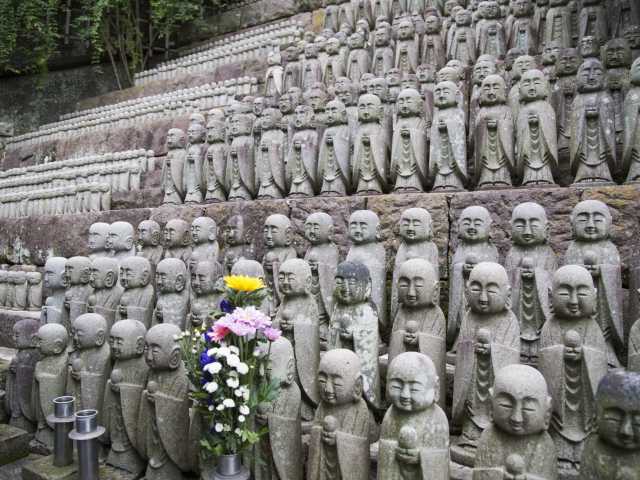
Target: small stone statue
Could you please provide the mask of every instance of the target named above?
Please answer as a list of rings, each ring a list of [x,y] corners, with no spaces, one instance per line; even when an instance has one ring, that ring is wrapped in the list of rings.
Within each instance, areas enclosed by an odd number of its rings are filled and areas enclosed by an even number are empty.
[[[394,67],[395,61],[394,47],[391,36],[392,32],[388,24],[384,23],[377,27],[374,33],[375,48],[373,53],[373,57],[371,71],[376,77],[384,76],[385,72]]]
[[[472,16],[470,11],[462,9],[455,16],[455,28],[451,34],[451,40],[447,42],[448,48],[448,59],[455,59],[460,61],[463,65],[467,66],[475,64],[477,46],[475,29],[472,26]]]
[[[537,31],[534,18],[534,9],[532,0],[514,0],[512,12],[505,24],[507,49],[517,48],[529,54],[534,54],[538,52],[538,35],[542,33]]]
[[[303,91],[306,91],[315,84],[322,81],[322,67],[318,55],[318,46],[314,43],[307,43],[304,48],[304,58],[301,62],[301,87]]]
[[[110,465],[134,474],[140,474],[146,469],[146,464],[138,454],[139,442],[136,429],[139,419],[138,415],[140,407],[142,391],[147,381],[148,369],[144,355],[146,329],[142,323],[136,320],[123,320],[114,324],[110,333],[109,342],[114,363],[110,378],[106,381],[103,421],[108,433],[111,443],[106,463]]]
[[[620,351],[624,348],[621,266],[620,255],[617,248],[609,239],[612,226],[612,218],[608,206],[597,200],[586,200],[577,204],[571,214],[571,222],[574,239],[569,245],[565,254],[565,264],[583,266],[591,273],[596,290],[596,302],[597,306],[595,318],[602,330],[608,345],[608,359],[611,366],[619,366],[615,351]]]
[[[282,57],[278,46],[278,49],[269,51],[267,55],[267,62],[268,66],[265,75],[265,81],[264,92],[266,98],[273,99],[278,99],[283,92],[283,80],[284,70],[282,66]]]
[[[576,49],[571,49],[567,48],[561,50],[558,56],[556,67],[556,72],[557,78],[552,97],[553,106],[557,116],[558,142],[558,147],[563,157],[568,157],[570,138],[570,122],[574,100],[577,90],[577,81],[576,76],[580,63],[580,58]]]
[[[506,36],[503,25],[504,21],[500,19],[500,7],[496,1],[486,1],[483,18],[476,23],[476,38],[478,55],[491,55],[499,59],[504,59],[506,52]]]
[[[27,299],[28,291],[27,276],[27,272],[21,271],[13,271],[14,295],[14,300],[13,309],[20,311],[25,311],[27,308]]]
[[[578,38],[580,39],[586,36],[593,36],[600,42],[604,42],[608,38],[607,12],[607,8],[601,0],[583,0],[581,3],[578,22]]]
[[[205,156],[203,167],[203,179],[206,186],[204,201],[209,202],[222,202],[226,200],[227,194],[227,181],[226,176],[228,152],[228,146],[226,142],[226,130],[224,120],[211,116],[207,120],[207,139],[208,147]]]
[[[27,310],[32,311],[41,311],[42,305],[42,274],[38,272],[27,272],[28,295],[27,300]]]
[[[630,75],[630,89],[625,98],[624,107],[624,129],[623,170],[627,174],[626,183],[636,182],[640,181],[640,75],[640,59],[636,59],[631,66]]]
[[[115,320],[116,315],[124,289],[118,280],[119,272],[119,266],[117,261],[112,258],[97,258],[92,263],[90,269],[90,276],[89,283],[93,290],[87,300],[87,312],[92,313],[96,313],[104,317],[107,322],[107,332],[109,332]]]
[[[328,126],[324,131],[319,147],[318,170],[318,177],[321,182],[320,195],[332,195],[345,196],[352,193],[351,167],[350,162],[352,142],[351,130],[346,107],[338,98],[326,104],[325,111],[325,120]]]
[[[253,260],[255,255],[253,245],[249,236],[245,230],[244,218],[240,215],[233,215],[222,228],[223,246],[221,255],[223,271],[224,275],[228,275],[236,261],[242,258]]]
[[[36,408],[31,393],[36,364],[40,359],[40,353],[37,349],[35,339],[41,322],[33,319],[23,319],[15,323],[13,327],[13,339],[17,349],[17,353],[10,362],[6,378],[6,392],[4,400],[6,411],[9,416],[9,424],[28,432],[34,432],[36,428]]]
[[[166,143],[167,153],[163,167],[161,181],[162,189],[164,193],[163,204],[182,204],[184,196],[183,183],[183,172],[187,154],[185,149],[186,145],[186,135],[184,131],[176,128],[172,128],[167,133]]]
[[[217,238],[218,232],[217,224],[212,218],[202,216],[194,219],[191,226],[192,252],[190,258],[190,262],[210,261],[217,262],[219,254],[219,246]]]
[[[507,476],[514,455],[519,456],[522,461],[522,474],[527,478],[553,480],[557,479],[557,467],[553,459],[557,456],[554,442],[547,431],[550,422],[552,401],[544,377],[532,367],[523,365],[509,365],[496,372],[493,386],[490,390],[492,419],[492,424],[487,427],[481,436],[478,444],[473,473],[473,480],[493,478],[519,478]]]
[[[346,59],[342,51],[342,43],[340,39],[336,37],[330,37],[325,44],[325,50],[328,57],[324,67],[322,80],[327,88],[333,88],[337,79],[346,75]]]
[[[369,445],[374,439],[371,431],[375,423],[365,401],[362,397],[363,387],[362,365],[359,356],[350,350],[336,349],[326,353],[321,360],[318,371],[318,380],[321,402],[316,412],[311,432],[307,470],[307,479],[327,480],[339,478],[354,480],[369,480],[370,463],[369,456]]]
[[[389,150],[388,135],[384,125],[384,107],[380,98],[372,94],[365,94],[360,96],[358,103],[358,126],[353,145],[353,182],[357,194],[367,195],[385,193],[388,189],[387,183],[389,164]]]
[[[519,97],[521,102],[518,112],[516,127],[517,145],[517,170],[523,186],[534,187],[538,186],[542,187],[555,185],[555,178],[558,174],[558,151],[555,112],[548,100],[549,94],[549,87],[543,73],[538,70],[528,70],[523,75],[519,83]]]
[[[257,191],[257,184],[255,174],[254,139],[253,134],[253,114],[238,113],[232,116],[230,122],[230,134],[232,140],[228,150],[227,168],[225,176],[228,189],[228,200],[249,200],[256,197]]]
[[[440,379],[435,366],[427,355],[414,352],[407,352],[401,354],[390,362],[387,378],[387,395],[392,404],[384,416],[381,429],[378,463],[378,479],[432,479],[449,480],[449,429],[446,414],[436,402],[440,395]]]
[[[292,246],[293,240],[293,229],[289,218],[281,214],[269,215],[265,221],[263,231],[263,236],[266,249],[262,263],[266,277],[266,285],[272,290],[277,307],[280,302],[278,283],[278,274],[280,265],[289,259],[296,258],[297,254],[295,250]]]
[[[91,262],[88,257],[75,256],[68,259],[65,265],[65,282],[66,288],[64,305],[69,324],[73,324],[73,321],[80,315],[87,312],[87,302],[89,297],[93,292],[90,282],[91,270]]]
[[[635,60],[640,57],[640,25],[636,24],[627,26],[624,31],[624,37],[627,41],[631,50],[632,59]]]
[[[66,289],[64,277],[66,261],[65,257],[51,257],[47,259],[44,268],[44,277],[43,284],[48,290],[50,294],[46,299],[42,312],[41,323],[57,323],[62,324],[68,331],[71,327],[65,322],[64,308],[65,294]]]
[[[597,38],[590,36],[583,36],[579,41],[577,50],[580,56],[583,60],[587,58],[600,58],[600,45]],[[578,64],[580,63],[578,60]],[[577,66],[576,69],[577,72]]]
[[[54,414],[54,407],[52,399],[64,395],[66,386],[68,361],[67,348],[69,341],[69,336],[66,329],[62,324],[51,323],[40,326],[34,340],[42,358],[36,364],[33,376],[33,405],[37,422],[37,428],[35,439],[49,449],[53,449],[54,433],[53,429],[46,420],[48,416]]]
[[[329,317],[333,309],[333,294],[335,274],[339,260],[338,248],[333,241],[333,219],[329,214],[322,212],[314,212],[307,217],[304,224],[304,235],[311,245],[305,254],[305,259],[309,264],[312,276],[310,286],[310,292],[314,296],[318,308],[319,328],[320,350],[327,350]]]
[[[319,189],[318,180],[318,133],[315,126],[313,109],[306,105],[300,105],[296,107],[294,124],[295,132],[292,138],[287,155],[286,168],[286,176],[290,197],[313,197]]]
[[[602,56],[605,69],[606,67],[605,86],[613,101],[613,107],[615,115],[614,121],[616,130],[616,141],[619,155],[622,151],[624,135],[624,105],[625,97],[630,87],[630,68],[632,61],[631,51],[628,42],[623,39],[611,39],[604,45]]]
[[[637,420],[640,413],[637,400],[640,395],[640,373],[617,370],[608,373],[599,384],[596,395],[598,433],[589,437],[586,442],[580,466],[580,480],[588,480],[594,478],[636,479],[640,468],[640,444]]]
[[[539,368],[547,381],[553,401],[553,408],[550,433],[556,444],[560,472],[575,472],[579,464],[584,441],[593,430],[596,411],[595,394],[598,384],[607,371],[607,360],[605,339],[593,316],[596,311],[596,293],[591,275],[582,266],[568,265],[557,270],[553,276],[552,295],[553,316],[543,326],[540,339]]]
[[[549,0],[549,5],[543,29],[538,31],[544,32],[544,37],[543,39],[545,46],[557,41],[561,48],[570,48],[573,44],[571,24],[572,26],[571,10],[569,6],[569,0]]]
[[[521,55],[514,60],[511,75],[511,87],[508,98],[508,103],[512,110],[513,116],[514,118],[518,118],[520,106],[520,82],[524,74],[530,70],[534,70],[538,68],[537,65],[536,58],[529,55]]]
[[[449,295],[447,344],[453,346],[458,336],[458,331],[462,322],[465,312],[462,307],[466,282],[463,281],[464,267],[469,257],[473,256],[475,264],[482,262],[498,262],[498,252],[495,246],[491,243],[490,236],[492,219],[486,208],[479,206],[472,206],[466,208],[462,211],[458,220],[458,233],[459,243],[454,253],[449,270],[450,279],[449,284]]]
[[[98,410],[100,421],[103,413],[103,405],[105,386],[111,370],[110,349],[107,337],[107,322],[101,315],[93,313],[86,313],[76,318],[72,324],[74,350],[69,357],[70,368],[66,386],[66,394],[75,397],[77,411],[88,409]]]
[[[471,79],[472,87],[469,101],[468,122],[469,126],[468,137],[468,151],[473,151],[474,145],[475,124],[480,106],[480,98],[483,92],[482,83],[489,75],[498,75],[498,62],[495,56],[489,55],[481,55],[478,58],[471,72]],[[505,94],[505,104],[506,102],[506,92]],[[513,114],[509,111],[509,115]]]
[[[184,163],[184,169],[183,176],[185,197],[183,203],[202,203],[204,187],[203,166],[207,148],[205,144],[206,136],[205,126],[201,123],[197,122],[192,122],[188,128],[187,135],[188,143],[186,149],[186,159]]]
[[[145,327],[150,326],[155,302],[155,294],[153,286],[151,283],[152,277],[152,267],[148,260],[142,257],[132,257],[123,261],[120,267],[120,284],[124,289],[116,315],[116,321],[127,319],[138,320],[143,323]]]
[[[286,195],[285,168],[285,148],[287,141],[287,134],[281,129],[282,113],[278,110],[274,108],[266,108],[261,115],[260,120],[262,128],[262,132],[260,140],[256,153],[256,165],[259,170],[258,174],[259,178],[259,186],[257,199],[282,198]]]
[[[489,262],[480,262],[471,271],[466,288],[466,292],[469,308],[464,315],[460,329],[457,347],[456,372],[454,379],[452,414],[453,424],[462,426],[462,432],[457,445],[469,454],[474,455],[478,440],[483,430],[491,424],[491,407],[490,388],[497,372],[505,366],[518,363],[520,350],[520,333],[517,319],[511,310],[510,286],[506,270],[500,264]]]
[[[145,338],[145,359],[150,369],[146,385],[142,392],[137,427],[138,448],[141,456],[148,461],[145,477],[160,480],[181,480],[184,472],[191,470],[189,447],[189,382],[181,356],[181,348],[176,338],[182,332],[178,326],[169,324],[161,324],[155,326],[148,331]]]
[[[253,472],[255,480],[277,480],[282,479],[299,480],[303,479],[302,445],[301,440],[302,436],[300,411],[301,407],[301,392],[295,380],[294,357],[294,351],[290,341],[282,337],[271,344],[270,349],[270,358],[269,375],[271,379],[279,381],[280,389],[276,398],[273,402],[259,405],[256,419],[257,425],[268,427],[269,433],[261,438],[256,447],[256,460]]]
[[[308,421],[312,420],[313,412],[319,402],[316,370],[320,359],[319,318],[317,304],[310,290],[312,275],[310,267],[304,259],[291,258],[281,264],[278,275],[278,285],[281,301],[276,314],[275,323],[282,331],[284,336],[291,342],[294,348],[295,364],[295,376],[298,380],[302,394],[303,409],[302,418]]]
[[[520,322],[521,342],[521,362],[536,367],[538,356],[538,342],[541,329],[551,314],[548,292],[551,286],[551,278],[557,267],[557,258],[548,243],[549,233],[546,213],[543,207],[534,202],[526,202],[516,206],[512,212],[511,225],[512,246],[507,255],[505,262],[505,268],[509,274],[512,291],[513,310]]]
[[[296,44],[291,44],[285,51],[285,62],[282,92],[288,92],[291,87],[300,87],[301,81],[301,61],[299,60],[300,50]]]
[[[169,219],[163,230],[163,234],[165,249],[163,255],[163,259],[170,258],[176,258],[182,260],[185,264],[189,263],[192,254],[190,225],[185,221],[179,218]]]
[[[163,248],[161,244],[162,238],[161,226],[155,220],[143,220],[138,226],[137,251],[137,255],[146,258],[154,268],[162,258],[163,252]]]
[[[161,261],[156,268],[156,283],[157,301],[153,316],[153,325],[161,323],[166,323],[177,325],[181,330],[185,330],[185,320],[189,305],[189,296],[187,284],[189,278],[187,268],[183,261],[175,258],[168,258]]]
[[[413,23],[408,17],[399,21],[397,35],[395,62],[395,67],[403,74],[415,73],[416,68],[419,63],[419,39]]]
[[[479,109],[473,126],[474,132],[476,185],[478,189],[508,188],[512,186],[512,176],[515,172],[514,149],[514,121],[511,110],[507,104],[507,97],[506,84],[500,75],[489,75],[482,82],[479,100]]]
[[[545,46],[541,58],[542,70],[553,91],[555,87],[557,79],[557,61],[560,55],[561,49],[559,45],[555,43],[551,43],[553,44]]]
[[[456,84],[450,81],[444,81],[437,84],[434,91],[434,103],[435,107],[430,136],[429,175],[433,191],[457,191],[464,190],[467,178],[466,138],[465,115],[458,102],[460,91]]]
[[[442,31],[442,23],[440,17],[436,15],[430,15],[425,18],[425,34],[422,41],[422,52],[421,63],[424,65],[432,65],[437,70],[445,66],[446,60],[446,54]]]
[[[577,78],[577,86],[578,92],[573,103],[570,121],[570,163],[575,185],[607,185],[613,183],[612,175],[617,174],[615,130],[615,115],[613,101],[608,92],[604,90],[604,68],[598,59],[588,59],[583,62],[578,71]]]
[[[106,243],[106,249],[109,253],[109,256],[114,257],[119,261],[125,258],[135,255],[134,236],[134,228],[130,223],[122,221],[116,221],[110,225]]]
[[[202,327],[206,327],[210,326],[208,321],[210,313],[218,309],[223,296],[224,290],[220,284],[222,277],[222,267],[218,262],[208,261],[199,261],[191,271],[191,290],[190,309],[187,319],[188,321],[187,326]]]
[[[102,222],[96,222],[91,225],[89,229],[89,236],[87,245],[90,251],[89,258],[92,260],[98,257],[105,256],[107,255],[106,250],[106,243],[109,230],[109,224]]]
[[[371,63],[370,53],[367,47],[364,35],[359,30],[350,36],[348,40],[348,45],[350,50],[349,55],[347,60],[346,75],[354,84],[359,85],[361,76],[370,71]]]
[[[425,114],[424,103],[419,92],[413,89],[406,89],[401,91],[396,102],[396,108],[398,117],[393,132],[391,164],[390,169],[391,179],[394,184],[394,191],[400,193],[421,192],[426,190],[427,184],[427,165],[425,160],[427,153],[427,127],[424,118]]]
[[[625,0],[616,2],[612,5],[608,5],[608,7],[613,7],[608,11],[609,29],[612,38],[620,38],[632,28],[640,25],[640,9],[638,5],[631,1],[623,1]]]

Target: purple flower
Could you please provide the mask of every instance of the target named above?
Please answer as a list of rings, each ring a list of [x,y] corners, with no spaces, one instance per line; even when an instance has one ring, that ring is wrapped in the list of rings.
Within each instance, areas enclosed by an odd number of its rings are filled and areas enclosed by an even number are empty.
[[[281,331],[278,329],[271,327],[269,327],[264,330],[264,334],[267,339],[272,342],[278,340],[281,336]]]
[[[208,351],[203,351],[200,355],[199,361],[201,369],[202,368],[208,364],[212,363],[215,359],[215,358],[210,357],[207,352]]]
[[[228,300],[224,299],[220,302],[220,307],[221,311],[225,313],[230,314],[233,312],[234,308],[233,304]]]

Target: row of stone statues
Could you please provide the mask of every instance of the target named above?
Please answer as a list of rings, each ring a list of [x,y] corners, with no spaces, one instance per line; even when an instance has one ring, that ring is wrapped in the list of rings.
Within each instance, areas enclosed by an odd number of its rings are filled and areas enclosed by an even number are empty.
[[[0,308],[11,310],[26,311],[40,311],[42,306],[42,273],[35,271],[14,269],[10,270],[0,269]]]

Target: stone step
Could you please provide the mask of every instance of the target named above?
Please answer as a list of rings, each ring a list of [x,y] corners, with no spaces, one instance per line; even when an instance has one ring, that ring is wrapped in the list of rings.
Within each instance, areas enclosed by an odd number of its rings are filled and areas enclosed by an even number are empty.
[[[29,455],[29,445],[32,435],[21,429],[5,424],[0,424],[0,466],[9,464]]]

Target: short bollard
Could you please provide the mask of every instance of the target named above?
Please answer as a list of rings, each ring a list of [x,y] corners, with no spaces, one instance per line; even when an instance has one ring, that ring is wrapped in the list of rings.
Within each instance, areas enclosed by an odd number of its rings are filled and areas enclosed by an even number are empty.
[[[76,413],[75,418],[75,429],[70,432],[69,438],[76,441],[78,450],[79,470],[79,480],[95,480],[99,479],[99,473],[98,456],[99,450],[97,438],[104,434],[105,428],[97,425],[97,410],[83,410]]]
[[[53,464],[57,467],[63,467],[69,465],[73,462],[73,441],[68,437],[74,422],[74,408],[75,398],[71,396],[62,396],[53,399],[54,409],[54,413],[46,417],[47,421],[54,426],[55,431],[54,440],[54,455]]]

